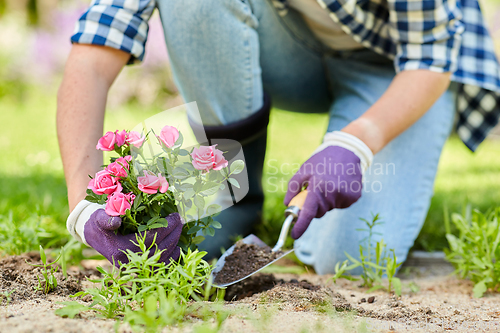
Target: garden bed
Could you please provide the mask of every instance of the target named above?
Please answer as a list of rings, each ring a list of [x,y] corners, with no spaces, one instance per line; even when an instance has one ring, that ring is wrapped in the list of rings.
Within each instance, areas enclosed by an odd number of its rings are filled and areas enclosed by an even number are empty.
[[[355,281],[339,280],[335,285],[329,277],[312,274],[259,274],[227,289],[225,308],[235,311],[223,324],[221,332],[299,332],[303,331],[330,332],[333,326],[340,332],[351,332],[361,330],[364,325],[371,331],[408,331],[437,332],[450,330],[459,332],[486,331],[500,331],[500,295],[487,293],[482,299],[472,298],[472,283],[447,275],[450,271],[441,265],[425,268],[406,267],[399,275],[403,282],[403,296],[396,297],[383,291],[367,292]],[[5,295],[10,292],[10,303],[5,296],[0,311],[0,332],[110,332],[114,330],[115,321],[96,318],[93,314],[87,313],[74,319],[62,318],[55,315],[54,310],[62,306],[59,302],[73,300],[68,296],[91,284],[84,277],[89,276],[97,277],[98,272],[91,267],[83,271],[69,269],[68,278],[64,280],[61,273],[56,273],[58,288],[46,295],[33,289],[38,283],[37,277],[38,269],[25,262],[36,263],[40,260],[35,253],[5,258],[0,261],[0,291]],[[196,318],[189,318],[185,324],[177,328],[178,332],[191,331],[201,322]],[[130,328],[122,326],[119,331],[128,333]],[[105,263],[96,261],[93,265]]]

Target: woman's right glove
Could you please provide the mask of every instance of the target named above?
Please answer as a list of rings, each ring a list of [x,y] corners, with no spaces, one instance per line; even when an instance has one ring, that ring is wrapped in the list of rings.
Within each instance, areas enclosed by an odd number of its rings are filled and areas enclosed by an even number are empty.
[[[68,218],[67,223],[68,230],[76,239],[93,248],[101,254],[112,263],[119,267],[121,263],[128,263],[127,257],[123,251],[128,249],[134,252],[139,252],[140,248],[132,243],[136,241],[137,234],[122,235],[114,232],[121,226],[121,218],[109,216],[105,211],[103,206],[83,200],[75,208]],[[159,261],[169,264],[170,259],[177,260],[180,254],[180,249],[177,245],[181,234],[183,224],[181,216],[177,213],[172,213],[166,217],[169,226],[146,231],[145,246],[150,247],[154,239],[159,250],[163,250]],[[154,255],[154,245],[150,252],[150,256]]]
[[[323,143],[299,169],[289,182],[284,204],[288,206],[293,198],[301,192],[303,188],[307,186],[308,194],[291,233],[292,238],[296,239],[302,236],[314,218],[319,218],[323,216],[329,211],[336,208],[346,208],[350,206],[360,198],[362,193],[362,179],[363,173],[371,163],[373,159],[373,155],[370,149],[359,139],[348,133],[337,131],[325,134]]]

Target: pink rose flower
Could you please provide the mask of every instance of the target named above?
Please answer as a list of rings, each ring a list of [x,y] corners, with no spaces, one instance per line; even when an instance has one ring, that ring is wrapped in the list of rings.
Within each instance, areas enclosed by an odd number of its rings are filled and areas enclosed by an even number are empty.
[[[96,145],[96,149],[104,151],[112,151],[114,150],[114,146],[116,142],[116,137],[115,133],[109,131],[102,137],[98,140],[98,144]]]
[[[96,145],[96,149],[104,151],[113,151],[115,148],[115,144],[119,147],[121,147],[125,142],[126,132],[124,129],[122,132],[118,132],[118,130],[114,132],[109,131],[102,137],[98,140],[98,144]]]
[[[131,209],[133,202],[136,196],[132,193],[125,194],[116,192],[109,196],[108,197],[106,202],[105,211],[108,215],[113,216],[118,216],[125,215],[126,211]]]
[[[174,146],[175,143],[179,137],[179,131],[175,127],[166,125],[168,126],[163,127],[159,136],[157,136],[161,143],[163,143],[166,147],[170,148]]]
[[[128,155],[129,156],[121,157],[115,160],[115,162],[109,164],[105,169],[108,173],[115,177],[117,177],[126,178],[128,173],[127,172],[129,169],[129,164],[128,162],[132,160],[132,156]]]
[[[131,131],[127,136],[126,138],[126,142],[130,145],[132,145],[136,147],[136,148],[140,148],[142,145],[145,139],[145,135],[141,137],[140,133],[139,133],[135,131]]]
[[[124,130],[123,130],[120,132],[119,133],[117,129],[117,131],[115,131],[116,141],[117,146],[120,147],[126,142],[127,132]]]
[[[145,193],[150,194],[154,194],[158,192],[164,193],[169,189],[169,185],[165,177],[161,176],[159,173],[158,176],[151,174],[144,170],[144,176],[138,177],[137,178],[139,191],[140,190]]]
[[[207,172],[211,170],[220,170],[228,165],[228,161],[223,157],[222,151],[216,149],[216,144],[212,146],[201,146],[198,148],[194,148],[191,154],[192,159],[192,164],[195,168],[199,170],[203,170]]]
[[[115,192],[121,192],[122,188],[121,184],[120,184],[116,178],[112,176],[109,172],[105,170],[100,170],[102,171],[97,172],[94,178],[90,180],[88,185],[88,189],[91,189],[95,193],[99,195],[106,194],[111,194]]]

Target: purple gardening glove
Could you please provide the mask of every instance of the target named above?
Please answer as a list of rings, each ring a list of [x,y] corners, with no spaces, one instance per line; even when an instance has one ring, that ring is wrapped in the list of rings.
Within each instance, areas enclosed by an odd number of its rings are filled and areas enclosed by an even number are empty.
[[[360,163],[360,158],[350,150],[337,146],[328,146],[311,157],[301,166],[297,173],[293,176],[288,185],[288,189],[284,201],[285,205],[289,205],[290,202],[306,185],[308,192],[304,205],[292,230],[291,235],[294,239],[298,239],[305,232],[313,218],[319,218],[325,215],[326,212],[336,208],[346,208],[353,204],[361,197],[362,183],[362,169]]]
[[[90,216],[90,218],[84,227],[84,234],[86,242],[97,251],[113,263],[113,259],[116,266],[119,267],[119,262],[124,263],[128,262],[126,255],[122,251],[129,249],[137,253],[140,249],[130,241],[136,242],[136,234],[123,235],[119,234],[115,234],[114,230],[118,229],[121,224],[121,217],[112,217],[105,213],[104,209],[99,209]],[[177,245],[181,234],[183,224],[179,213],[173,213],[166,217],[168,222],[168,226],[147,231],[145,243],[148,248],[152,243],[156,233],[156,244],[159,250],[165,250],[161,255],[159,262],[169,263],[170,259],[177,260],[180,254],[180,249]],[[153,255],[154,246],[149,256]]]

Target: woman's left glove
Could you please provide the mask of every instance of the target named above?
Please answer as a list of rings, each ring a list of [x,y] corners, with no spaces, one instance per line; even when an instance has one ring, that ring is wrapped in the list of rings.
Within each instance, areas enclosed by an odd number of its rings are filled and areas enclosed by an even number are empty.
[[[327,211],[337,208],[347,208],[361,197],[363,172],[368,168],[373,159],[373,154],[366,144],[353,135],[338,131],[326,133],[323,143],[299,169],[289,182],[284,202],[287,207],[290,202],[303,188],[307,186],[308,194],[294,226],[291,235],[294,239],[301,237],[309,225],[313,218],[319,218],[325,215]]]
[[[128,249],[134,252],[139,252],[140,248],[132,243],[136,241],[137,233],[122,235],[114,232],[121,226],[121,218],[109,216],[105,211],[103,206],[83,200],[76,207],[68,218],[67,223],[68,230],[76,239],[93,248],[118,267],[123,263],[127,263],[128,259],[124,252]],[[183,224],[181,216],[177,213],[172,213],[166,217],[169,226],[146,231],[145,246],[150,247],[154,239],[159,250],[164,250],[161,255],[159,261],[168,264],[170,259],[177,260],[180,254],[180,249],[177,245],[181,234]],[[154,254],[155,246],[150,251],[150,256]]]

